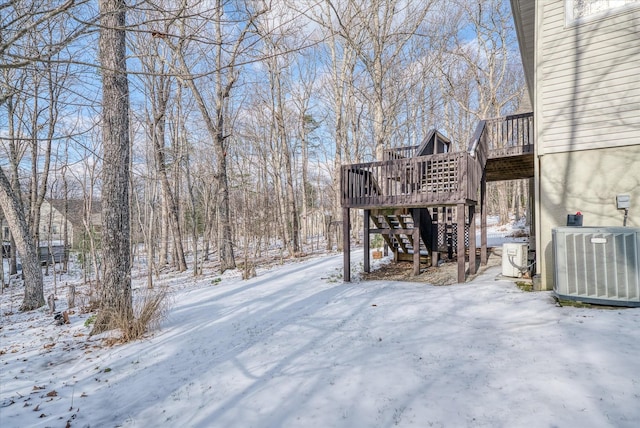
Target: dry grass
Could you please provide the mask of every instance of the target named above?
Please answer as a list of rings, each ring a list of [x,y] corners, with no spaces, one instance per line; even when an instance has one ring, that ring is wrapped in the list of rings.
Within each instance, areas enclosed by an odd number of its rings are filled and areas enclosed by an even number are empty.
[[[108,331],[115,332],[119,332],[119,336],[115,335],[110,336],[107,340],[110,344],[117,343],[124,343],[136,340],[140,338],[148,332],[158,327],[161,321],[166,318],[170,306],[168,296],[168,292],[166,288],[159,289],[147,289],[140,292],[141,294],[134,299],[133,312],[132,316],[117,310],[103,310],[99,313],[93,330],[90,334],[97,334]]]
[[[135,340],[141,337],[149,331],[159,327],[161,321],[166,318],[169,309],[168,300],[168,293],[166,287],[161,289],[145,290],[134,306],[134,319],[129,322],[128,329],[123,331],[123,340],[128,341]]]

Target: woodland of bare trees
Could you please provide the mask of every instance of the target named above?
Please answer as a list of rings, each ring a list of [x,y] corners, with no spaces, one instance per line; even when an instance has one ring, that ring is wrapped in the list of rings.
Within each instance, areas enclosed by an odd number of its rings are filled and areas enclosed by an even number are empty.
[[[374,160],[387,148],[418,144],[431,128],[437,128],[455,143],[453,150],[464,149],[478,120],[518,112],[525,95],[519,54],[508,2],[499,0],[142,0],[53,1],[17,0],[0,4],[0,201],[12,248],[10,274],[21,260],[25,285],[24,311],[44,305],[42,271],[36,256],[41,228],[40,208],[46,198],[83,201],[85,243],[79,252],[104,308],[130,304],[131,266],[141,266],[150,289],[160,272],[192,270],[198,276],[205,269],[225,270],[241,267],[247,277],[265,256],[295,257],[307,251],[340,249],[339,165]],[[498,183],[490,189],[490,212],[503,220],[526,213],[527,183]],[[95,204],[102,204],[102,222],[90,215]]]

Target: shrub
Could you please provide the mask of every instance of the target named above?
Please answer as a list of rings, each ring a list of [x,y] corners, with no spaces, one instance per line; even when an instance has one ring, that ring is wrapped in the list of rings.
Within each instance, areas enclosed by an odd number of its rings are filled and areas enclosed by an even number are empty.
[[[90,334],[95,334],[107,331],[119,330],[121,337],[112,337],[109,341],[126,343],[141,338],[145,333],[158,327],[161,321],[166,318],[169,309],[168,294],[166,287],[159,289],[145,289],[134,301],[133,314],[128,314],[112,309],[101,310],[96,321],[94,329]]]

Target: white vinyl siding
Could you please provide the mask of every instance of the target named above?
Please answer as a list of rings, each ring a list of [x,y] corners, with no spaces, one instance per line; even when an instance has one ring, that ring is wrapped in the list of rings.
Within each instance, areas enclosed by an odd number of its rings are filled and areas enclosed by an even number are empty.
[[[548,153],[640,144],[640,7],[627,7],[615,10],[620,12],[598,20],[565,27],[565,2],[546,0],[543,4],[541,31],[537,61],[538,121],[540,153]]]
[[[592,20],[608,16],[612,14],[624,12],[628,8],[640,3],[640,0],[565,0],[565,13],[567,25],[578,24]]]

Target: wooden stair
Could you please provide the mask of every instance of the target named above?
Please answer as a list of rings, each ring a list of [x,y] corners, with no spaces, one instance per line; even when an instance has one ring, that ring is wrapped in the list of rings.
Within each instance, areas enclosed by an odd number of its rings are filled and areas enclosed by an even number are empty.
[[[404,260],[409,261],[413,259],[413,255],[417,247],[422,257],[426,257],[430,253],[432,239],[431,234],[432,231],[430,217],[427,209],[417,209],[401,208],[399,209],[388,209],[372,210],[370,216],[371,221],[375,227],[370,229],[370,233],[377,233],[381,235],[386,243],[393,252],[395,261]],[[421,225],[420,230],[420,238],[416,244],[414,234],[416,226],[414,218],[416,210],[420,210]]]

